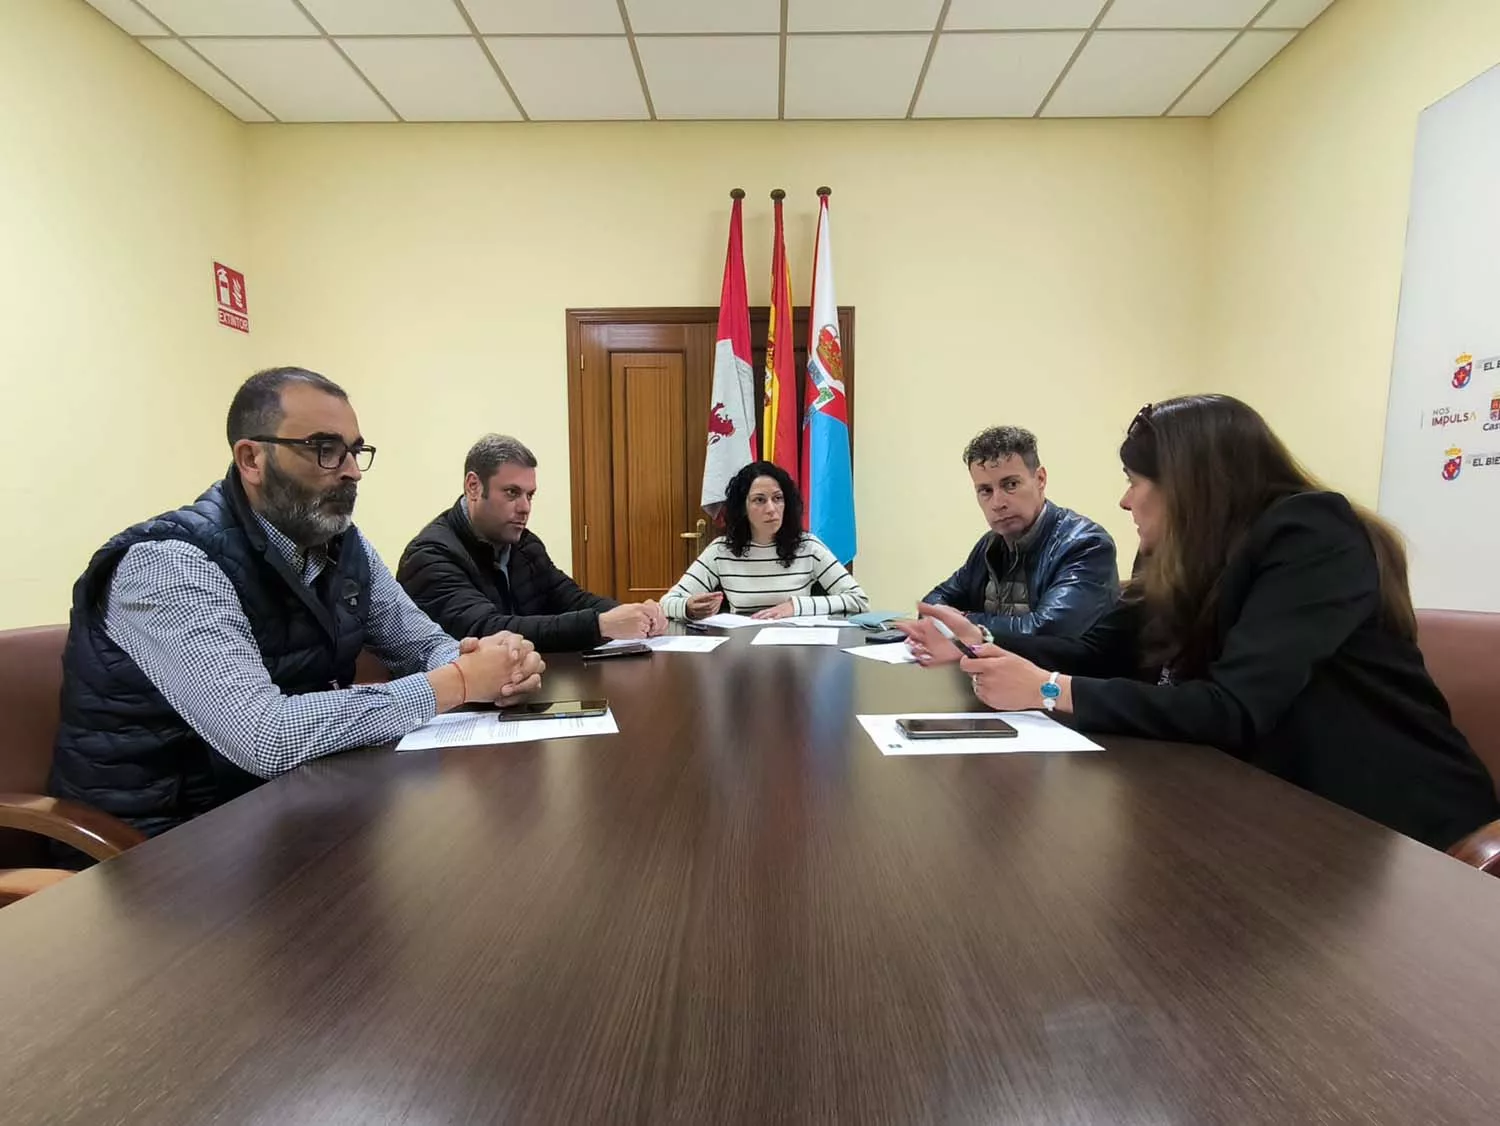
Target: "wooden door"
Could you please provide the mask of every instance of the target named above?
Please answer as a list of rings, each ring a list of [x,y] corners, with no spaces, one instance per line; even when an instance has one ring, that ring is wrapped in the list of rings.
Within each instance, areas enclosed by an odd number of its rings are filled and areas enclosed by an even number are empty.
[[[573,536],[573,576],[586,589],[625,601],[658,598],[671,587],[715,533],[700,507],[718,309],[711,307],[573,310],[567,312]],[[752,360],[756,373],[757,421],[761,415],[767,309],[751,308]],[[853,309],[839,309],[852,435],[854,401],[853,364]],[[808,310],[794,309],[800,404]]]
[[[685,370],[684,355],[678,352],[639,353],[614,351],[610,356],[612,463],[612,510],[629,518],[613,520],[614,596],[626,602],[660,598],[677,580],[686,566],[682,535],[690,524],[689,511],[698,505],[688,501],[685,469],[687,437]]]
[[[705,423],[712,378],[712,354],[716,325],[695,317],[681,322],[577,324],[569,317],[570,350],[574,355],[570,384],[570,428],[573,506],[574,577],[584,588],[628,602],[662,597],[712,536],[699,505],[707,433]]]

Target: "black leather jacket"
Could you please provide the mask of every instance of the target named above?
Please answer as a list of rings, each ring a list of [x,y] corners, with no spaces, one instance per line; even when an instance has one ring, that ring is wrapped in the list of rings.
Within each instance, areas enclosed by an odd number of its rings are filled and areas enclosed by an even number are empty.
[[[1119,586],[1115,544],[1107,530],[1082,515],[1048,501],[1037,521],[1024,560],[1032,610],[1021,615],[984,613],[985,589],[992,576],[991,551],[1003,561],[1007,548],[993,532],[981,537],[962,566],[924,598],[927,603],[948,605],[965,612],[970,620],[989,629],[996,637],[1031,634],[1076,637],[1083,633],[1117,602]]]

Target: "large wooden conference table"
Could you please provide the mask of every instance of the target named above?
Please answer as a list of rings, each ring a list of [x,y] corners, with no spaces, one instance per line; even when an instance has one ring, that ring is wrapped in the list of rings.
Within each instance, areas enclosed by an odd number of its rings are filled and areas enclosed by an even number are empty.
[[[169,1124],[736,1123],[1300,1124],[1304,1123],[1495,1124],[1500,1113],[1500,882],[1209,749],[1109,739],[1105,753],[883,758],[854,714],[974,708],[967,681],[956,671],[882,665],[830,649],[751,647],[743,630],[718,651],[580,666],[574,657],[553,660],[545,696],[608,696],[621,728],[619,736],[419,753],[357,752],[317,762],[52,890],[0,911],[0,1123]]]

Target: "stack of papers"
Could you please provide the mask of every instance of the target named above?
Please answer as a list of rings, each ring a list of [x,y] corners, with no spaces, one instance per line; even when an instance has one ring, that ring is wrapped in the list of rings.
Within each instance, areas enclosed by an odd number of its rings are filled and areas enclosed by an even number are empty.
[[[806,627],[821,627],[842,628],[850,625],[849,620],[823,615],[805,615],[776,620],[781,624],[789,626]]]
[[[918,755],[1048,753],[1088,751],[1102,751],[1102,747],[1069,728],[1038,712],[978,713],[977,712],[892,715],[860,715],[856,718],[884,755]],[[1018,730],[1014,738],[940,738],[908,739],[896,725],[897,718],[922,718],[927,719],[974,718],[976,714],[997,716]]]
[[[729,638],[721,636],[672,635],[638,640],[613,640],[598,647],[602,649],[610,649],[643,644],[656,651],[675,652],[711,652],[719,646],[727,642]]]
[[[761,625],[762,622],[749,616],[731,613],[721,613],[697,620],[698,624],[706,626],[724,629],[733,629]]]
[[[771,645],[794,646],[836,646],[838,642],[838,630],[823,628],[805,628],[778,626],[768,626],[760,631],[751,642],[752,646]]]
[[[506,718],[497,712],[457,712],[440,715],[407,735],[396,746],[398,752],[425,750],[450,747],[498,744],[619,733],[612,711],[606,710],[604,716],[515,720]]]

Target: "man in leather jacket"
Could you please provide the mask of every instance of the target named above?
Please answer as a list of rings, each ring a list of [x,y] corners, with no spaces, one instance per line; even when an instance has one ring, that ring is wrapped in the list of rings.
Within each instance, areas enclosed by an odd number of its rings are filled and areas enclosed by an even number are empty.
[[[960,610],[1002,644],[1006,635],[1029,634],[1079,636],[1116,602],[1119,586],[1115,544],[1106,530],[1088,518],[1046,500],[1047,471],[1040,464],[1035,435],[1022,428],[1005,426],[986,429],[971,441],[963,452],[978,502],[991,530],[977,542],[962,566],[926,596],[924,603],[948,605]]]

